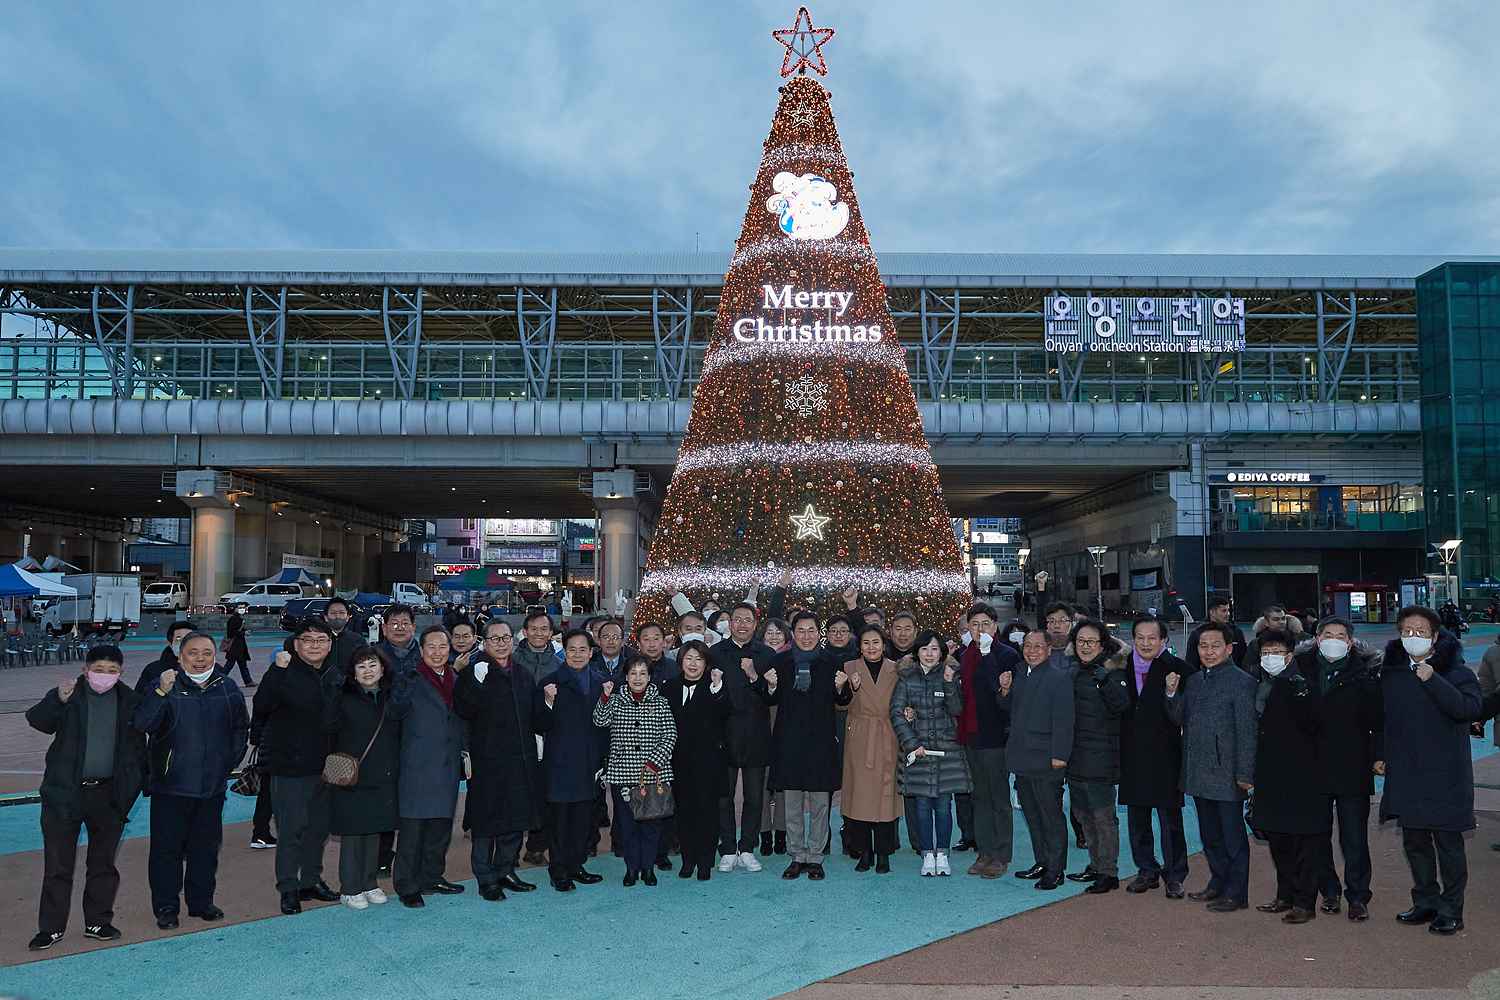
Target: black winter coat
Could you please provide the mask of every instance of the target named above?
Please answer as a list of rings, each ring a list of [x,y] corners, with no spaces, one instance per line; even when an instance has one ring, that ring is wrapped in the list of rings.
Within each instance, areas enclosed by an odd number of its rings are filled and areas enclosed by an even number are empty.
[[[271,776],[303,777],[321,774],[328,749],[328,738],[322,726],[323,707],[327,690],[331,690],[335,676],[314,669],[293,652],[290,664],[284,668],[273,665],[265,672],[253,698],[254,726],[258,728],[263,764]]]
[[[244,756],[248,741],[249,719],[242,690],[220,667],[201,688],[181,672],[165,698],[155,686],[142,700],[133,719],[136,729],[149,735],[152,793],[205,799],[225,796],[228,777]]]
[[[1469,723],[1481,717],[1483,706],[1477,676],[1464,662],[1460,642],[1445,630],[1441,632],[1430,660],[1436,672],[1424,684],[1411,668],[1410,659],[1398,639],[1386,646],[1381,674],[1384,709],[1385,784],[1380,806],[1380,820],[1397,819],[1403,828],[1460,832],[1475,829],[1472,753],[1469,744]]]
[[[82,812],[82,776],[87,728],[87,705],[89,692],[86,679],[80,675],[69,700],[63,703],[54,687],[26,713],[27,722],[36,730],[54,737],[47,751],[40,793],[44,806],[55,811],[65,820],[80,820]],[[126,820],[145,783],[148,767],[145,735],[134,728],[133,719],[142,697],[123,684],[117,683],[110,693],[117,698],[116,710],[117,730],[113,780],[111,784],[111,802],[122,822]]]
[[[1157,808],[1180,808],[1185,804],[1181,788],[1182,748],[1181,730],[1168,719],[1164,704],[1166,675],[1176,672],[1185,680],[1191,670],[1184,661],[1163,651],[1151,664],[1140,692],[1136,691],[1133,660],[1127,653],[1125,667],[1129,704],[1121,720],[1121,771],[1119,799],[1121,805]]]
[[[528,670],[518,663],[504,671],[486,659],[487,675],[482,683],[476,680],[474,666],[460,673],[455,690],[455,711],[469,724],[469,745],[473,777],[469,780],[465,808],[465,825],[475,836],[490,837],[540,828],[545,803],[536,737],[553,723],[541,690],[537,688]]]
[[[325,701],[323,721],[324,731],[331,736],[333,751],[352,755],[357,759],[366,754],[360,765],[357,784],[348,788],[332,787],[328,789],[330,808],[330,833],[355,836],[396,830],[399,818],[397,796],[399,774],[402,718],[409,707],[408,689],[398,698],[392,688],[374,695],[343,689],[330,692]]]
[[[1317,758],[1324,790],[1334,795],[1369,796],[1374,794],[1373,763],[1383,759],[1384,728],[1378,657],[1373,663],[1354,662],[1352,650],[1344,668],[1331,678],[1329,689],[1318,701]],[[1292,667],[1317,688],[1319,666],[1316,648],[1296,655]]]
[[[1328,834],[1331,830],[1331,807],[1323,778],[1324,770],[1319,756],[1321,700],[1316,681],[1309,681],[1294,662],[1278,677],[1261,682],[1271,687],[1258,723],[1253,788],[1255,828],[1266,832],[1290,834]]]
[[[243,616],[236,612],[228,617],[226,624],[226,638],[225,659],[226,663],[235,662],[248,663],[250,656],[247,633]]]
[[[710,647],[709,666],[722,671],[725,690],[731,703],[731,714],[728,732],[728,749],[731,765],[738,767],[764,767],[771,763],[771,734],[769,705],[752,690],[752,684],[741,669],[741,658],[752,658],[757,675],[764,674],[776,654],[769,646],[754,638],[742,648],[732,639],[724,639]]]
[[[177,657],[170,646],[166,646],[158,658],[145,666],[135,685],[135,691],[143,696],[154,689],[161,674],[167,669],[180,670],[180,665]]]
[[[546,802],[574,802],[593,801],[598,786],[593,775],[602,768],[607,756],[609,731],[593,724],[593,710],[602,693],[602,684],[609,679],[587,664],[583,669],[584,678],[574,677],[572,669],[565,664],[541,681],[540,688],[554,682],[558,690],[545,740],[542,765]],[[579,680],[587,680],[586,692],[581,694],[576,686]]]
[[[665,681],[660,690],[672,709],[677,733],[673,756],[673,787],[679,812],[694,808],[701,814],[706,810],[717,810],[718,799],[732,792],[728,779],[727,726],[732,707],[725,689],[714,695],[710,690],[710,677],[706,674],[698,681],[693,698],[687,705],[683,705],[684,678],[679,674]]]
[[[1074,741],[1066,772],[1069,779],[1085,782],[1114,783],[1120,781],[1120,747],[1121,717],[1129,709],[1130,699],[1128,689],[1132,685],[1117,660],[1102,657],[1086,666],[1075,658],[1072,665],[1074,700]]]
[[[965,698],[964,715],[959,718],[958,739],[961,744],[979,749],[1006,749],[1011,721],[1009,698],[1000,696],[999,679],[1002,673],[1011,673],[1014,679],[1018,671],[1024,671],[1024,665],[1018,653],[1006,644],[996,641],[987,654],[981,655],[978,645],[972,643],[964,647],[960,657],[960,675]],[[963,719],[973,711],[975,731],[971,733],[964,732]]]
[[[842,691],[835,691],[834,678],[841,666],[826,650],[819,650],[811,665],[808,691],[795,691],[796,669],[793,652],[789,650],[775,655],[768,667],[776,669],[778,685],[774,693],[768,695],[769,703],[777,707],[775,728],[771,738],[769,787],[774,791],[795,790],[833,793],[839,789],[842,777],[837,745],[836,706],[847,705],[853,694],[847,682]],[[756,686],[764,692],[764,684]]]

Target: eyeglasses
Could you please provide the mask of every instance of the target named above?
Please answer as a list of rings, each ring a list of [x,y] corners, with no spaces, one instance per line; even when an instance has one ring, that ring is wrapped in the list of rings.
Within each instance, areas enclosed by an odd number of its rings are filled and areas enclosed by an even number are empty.
[[[1056,616],[1046,619],[1046,625],[1070,625],[1072,622],[1071,618]]]
[[[322,635],[306,635],[297,637],[297,641],[309,645],[322,645],[329,644],[331,640],[327,637]]]
[[[484,642],[492,642],[513,641],[513,636],[510,634],[499,634],[501,635],[486,636]]]
[[[1089,648],[1101,646],[1101,640],[1095,639],[1088,639],[1080,638],[1075,640],[1075,646],[1082,648]]]

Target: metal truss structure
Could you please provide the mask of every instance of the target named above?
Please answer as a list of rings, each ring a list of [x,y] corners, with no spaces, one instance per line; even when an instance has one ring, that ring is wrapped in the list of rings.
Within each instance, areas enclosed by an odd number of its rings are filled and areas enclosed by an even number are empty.
[[[100,271],[42,272],[0,268],[0,398],[677,400],[688,398],[697,383],[721,288],[707,275],[562,274],[530,275],[407,274],[376,282],[371,273],[141,273],[129,279],[105,280]],[[1010,279],[898,274],[887,276],[889,307],[907,351],[914,388],[923,401],[1152,402],[1402,402],[1419,398],[1414,277],[1300,280],[1088,278]],[[1144,286],[1159,294],[1232,294],[1246,299],[1247,348],[1228,355],[1111,355],[1050,353],[1043,348],[1042,299],[1052,293],[1136,294]]]

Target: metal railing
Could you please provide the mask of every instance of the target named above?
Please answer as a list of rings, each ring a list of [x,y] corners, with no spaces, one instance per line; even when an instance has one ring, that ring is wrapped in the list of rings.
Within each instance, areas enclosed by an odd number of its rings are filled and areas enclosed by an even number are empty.
[[[1322,531],[1383,532],[1421,530],[1425,525],[1424,511],[1393,511],[1348,513],[1343,511],[1338,512],[1266,513],[1256,511],[1220,512],[1215,521],[1216,529],[1222,533],[1253,532]]]

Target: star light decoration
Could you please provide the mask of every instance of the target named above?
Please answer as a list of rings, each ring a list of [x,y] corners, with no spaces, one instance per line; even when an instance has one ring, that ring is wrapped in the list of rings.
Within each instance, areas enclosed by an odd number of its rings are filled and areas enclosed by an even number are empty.
[[[790,519],[797,530],[796,539],[801,540],[810,538],[820,541],[824,540],[823,530],[825,525],[831,521],[832,517],[817,515],[813,505],[809,502],[801,515],[792,515]]]
[[[786,385],[785,407],[795,412],[804,418],[826,411],[829,405],[827,395],[828,383],[814,379],[808,374]]]
[[[820,48],[835,36],[834,28],[813,28],[809,9],[805,6],[800,6],[793,27],[772,31],[773,38],[785,47],[786,51],[780,72],[782,77],[791,77],[794,73],[803,74],[810,68],[820,75],[826,76],[828,71]]]

